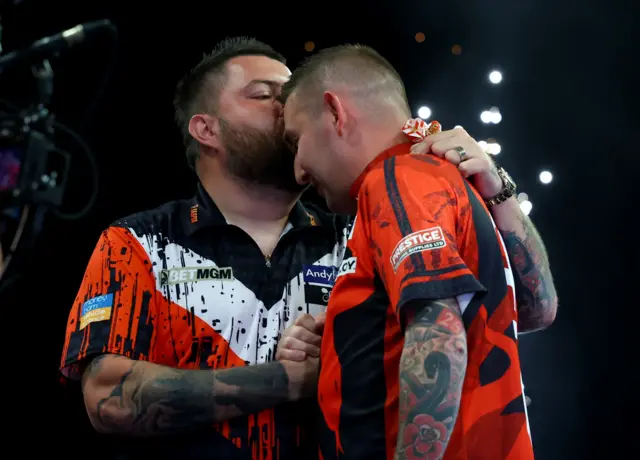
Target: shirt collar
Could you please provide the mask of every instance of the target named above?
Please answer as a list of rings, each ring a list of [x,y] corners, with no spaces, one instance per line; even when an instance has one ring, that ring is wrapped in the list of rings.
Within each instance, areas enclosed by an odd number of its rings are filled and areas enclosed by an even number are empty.
[[[361,186],[368,172],[387,159],[393,156],[406,154],[410,153],[412,142],[403,142],[405,143],[398,144],[382,152],[378,155],[370,162],[352,185],[350,189],[350,195],[353,200],[357,199]]]
[[[196,195],[192,199],[188,201],[188,206],[182,210],[182,218],[186,228],[187,234],[191,235],[201,229],[207,228],[222,227],[228,225],[224,216],[204,188],[201,183],[198,183]],[[289,217],[289,223],[295,228],[312,227],[321,225],[319,220],[311,213],[306,208],[300,201],[297,201],[292,210]]]

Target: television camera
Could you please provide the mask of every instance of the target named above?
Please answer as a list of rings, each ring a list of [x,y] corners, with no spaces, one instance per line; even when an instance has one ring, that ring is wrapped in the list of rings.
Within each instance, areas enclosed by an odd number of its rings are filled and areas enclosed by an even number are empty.
[[[4,53],[1,41],[2,28],[0,23],[0,74],[13,67],[27,67],[36,84],[37,96],[34,102],[23,108],[6,101],[0,101],[0,294],[20,274],[9,271],[17,254],[28,253],[40,233],[45,215],[51,213],[62,219],[77,219],[86,214],[94,203],[98,190],[98,172],[94,157],[88,146],[77,133],[57,121],[55,115],[49,108],[54,89],[54,74],[51,61],[68,48],[84,42],[96,34],[106,32],[115,37],[117,29],[107,20],[100,20],[79,25],[52,36],[43,38],[20,50]],[[68,136],[86,156],[91,167],[92,181],[92,193],[86,204],[80,211],[69,214],[61,212],[72,155],[57,145],[58,133]]]

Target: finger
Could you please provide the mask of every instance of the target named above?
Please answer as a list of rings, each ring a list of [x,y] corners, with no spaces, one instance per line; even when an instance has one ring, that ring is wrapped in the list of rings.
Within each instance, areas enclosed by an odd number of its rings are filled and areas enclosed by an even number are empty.
[[[316,329],[315,333],[320,334],[323,329],[326,322],[326,314],[327,313],[323,312],[315,316]]]
[[[456,148],[463,147],[467,151],[472,149],[467,148],[463,140],[462,140],[457,137],[453,138],[454,137],[441,140],[435,143],[431,147],[431,153],[441,156],[445,154],[448,150],[455,150]]]
[[[314,331],[315,329],[315,320],[313,316],[309,314],[304,314],[300,316],[295,320],[294,325],[299,326],[306,329],[310,331]]]
[[[434,141],[433,138],[437,135],[426,136],[422,141],[413,145],[410,150],[412,154],[425,154],[429,152]]]
[[[304,351],[288,349],[284,348],[278,348],[276,355],[276,360],[285,360],[296,361],[300,362],[305,360],[308,357]]]
[[[455,150],[449,150],[445,152],[444,157],[446,160],[455,165],[459,165],[461,162],[461,158],[459,153]]]
[[[304,342],[316,346],[320,346],[322,340],[321,336],[315,333],[315,321],[314,323],[314,332],[310,331],[300,326],[293,326],[287,334],[287,336]]]
[[[455,137],[459,137],[464,132],[456,129],[452,129],[448,130],[442,131],[441,132],[427,136],[426,139],[433,141],[431,142],[436,142]]]
[[[490,165],[487,165],[486,161],[483,161],[483,159],[476,158],[472,158],[459,164],[459,169],[464,177],[469,177],[476,174],[486,171],[490,169]]]
[[[423,140],[418,143],[414,144],[411,148],[411,153],[416,154],[421,154],[430,153],[433,144],[440,141],[451,138],[459,133],[454,130],[447,130],[439,133],[426,136]]]
[[[319,357],[320,353],[320,348],[307,342],[291,337],[287,337],[281,341],[281,343],[277,349],[281,349],[295,350],[303,352],[307,355],[313,357]]]
[[[440,140],[444,139],[455,138],[459,138],[462,136],[468,136],[468,135],[464,129],[460,127],[461,128],[455,128],[443,131],[437,134],[438,135]]]

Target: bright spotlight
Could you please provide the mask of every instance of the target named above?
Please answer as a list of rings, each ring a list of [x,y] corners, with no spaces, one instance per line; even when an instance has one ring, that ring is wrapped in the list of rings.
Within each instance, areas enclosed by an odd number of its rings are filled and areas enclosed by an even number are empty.
[[[423,106],[419,108],[418,112],[418,116],[423,119],[427,119],[431,117],[431,109],[425,106]]]
[[[521,202],[520,203],[520,207],[522,211],[525,215],[529,215],[532,209],[532,204],[529,200],[525,200]]]
[[[486,124],[496,124],[500,123],[502,119],[502,115],[497,107],[493,107],[489,110],[482,111],[480,117],[482,122]]]
[[[501,148],[500,144],[494,142],[492,143],[488,143],[487,145],[486,152],[492,155],[496,155],[500,153],[501,152]]]
[[[491,71],[489,75],[489,79],[492,84],[499,84],[502,80],[503,77],[501,72],[496,70],[492,71]]]
[[[497,107],[493,107],[489,110],[490,114],[490,122],[494,124],[498,124],[502,120],[502,116],[498,108]]]
[[[486,152],[488,147],[488,143],[486,141],[482,140],[480,141],[478,141],[479,146]]]
[[[524,192],[522,192],[517,195],[517,199],[519,203],[523,201],[529,200],[528,199],[528,194]]]
[[[464,128],[460,125],[456,125],[455,127],[454,125],[454,129],[462,129]]]
[[[488,124],[492,122],[493,115],[490,111],[486,111],[486,110],[482,112],[480,116],[482,122],[486,124]]]
[[[548,171],[542,171],[539,176],[540,181],[544,184],[548,184],[552,181],[553,177],[552,173]]]

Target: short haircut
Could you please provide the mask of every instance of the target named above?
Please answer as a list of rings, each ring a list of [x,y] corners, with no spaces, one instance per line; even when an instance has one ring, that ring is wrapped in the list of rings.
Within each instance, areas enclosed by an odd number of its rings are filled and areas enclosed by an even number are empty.
[[[226,82],[226,65],[230,59],[241,56],[265,56],[286,64],[285,58],[268,45],[253,38],[245,37],[231,37],[219,42],[210,54],[205,54],[200,62],[185,76],[181,79],[177,85],[174,98],[175,119],[182,136],[186,151],[187,160],[191,168],[195,170],[195,163],[199,156],[199,147],[188,131],[190,118],[197,113],[213,113],[217,111],[220,93]]]
[[[300,102],[311,110],[319,109],[322,99],[320,95],[326,90],[343,88],[352,95],[358,98],[368,107],[376,109],[391,101],[410,116],[410,110],[403,81],[398,73],[388,61],[373,49],[367,46],[357,45],[343,45],[325,49],[306,59],[293,73],[291,77],[283,87],[281,98],[284,103],[294,92],[304,101]]]

